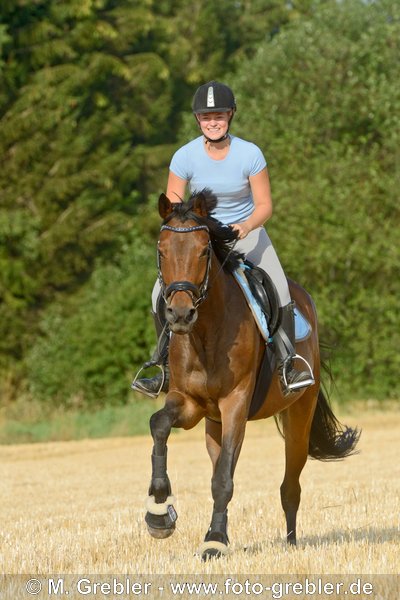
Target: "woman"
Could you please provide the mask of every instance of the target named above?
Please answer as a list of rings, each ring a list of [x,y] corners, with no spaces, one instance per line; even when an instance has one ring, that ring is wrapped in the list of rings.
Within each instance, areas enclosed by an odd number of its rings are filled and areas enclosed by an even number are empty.
[[[174,154],[170,166],[166,195],[173,202],[179,202],[184,196],[188,184],[192,193],[209,187],[218,198],[218,205],[213,216],[236,231],[239,239],[234,249],[246,255],[247,259],[267,272],[277,289],[281,309],[281,325],[274,337],[278,365],[285,394],[313,384],[315,379],[309,371],[297,371],[293,365],[295,338],[293,305],[290,295],[287,280],[271,242],[263,226],[272,215],[272,204],[267,164],[261,150],[253,144],[228,133],[236,108],[235,99],[231,89],[222,83],[212,81],[199,87],[193,98],[192,109],[202,135],[182,147]],[[131,386],[136,390],[152,396],[158,395],[162,381],[162,374],[150,379],[139,379]],[[156,305],[160,289],[158,281],[153,291],[153,311],[156,318]],[[164,381],[163,392],[168,390],[168,381]]]

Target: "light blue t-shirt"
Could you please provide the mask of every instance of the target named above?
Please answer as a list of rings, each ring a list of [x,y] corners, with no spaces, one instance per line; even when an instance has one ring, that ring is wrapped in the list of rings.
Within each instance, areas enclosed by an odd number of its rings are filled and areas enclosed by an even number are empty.
[[[249,177],[258,174],[267,164],[262,152],[255,144],[231,135],[231,142],[228,154],[223,160],[215,160],[209,157],[204,146],[204,137],[200,136],[178,149],[172,157],[170,169],[177,176],[188,181],[191,193],[201,190],[206,187],[211,189],[218,199],[218,205],[213,215],[223,223],[227,225],[244,221],[251,215],[254,209],[254,204],[249,181]]]

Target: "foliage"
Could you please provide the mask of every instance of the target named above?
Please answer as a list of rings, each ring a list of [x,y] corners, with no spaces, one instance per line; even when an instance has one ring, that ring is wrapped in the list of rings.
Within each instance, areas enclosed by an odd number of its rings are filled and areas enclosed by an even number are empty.
[[[110,261],[126,239],[138,198],[138,183],[142,174],[137,156],[144,141],[157,143],[171,105],[170,85],[167,66],[151,46],[139,53],[144,41],[158,25],[151,15],[142,23],[146,2],[137,3],[129,11],[129,24],[124,18],[122,8],[115,8],[111,2],[39,2],[29,6],[22,2],[10,8],[8,18],[14,37],[4,48],[9,67],[3,76],[9,85],[9,98],[3,109],[0,149],[4,157],[4,168],[0,177],[2,200],[0,219],[1,248],[0,315],[3,358],[10,354],[22,357],[31,334],[36,332],[35,319],[37,312],[59,295],[71,293],[88,279],[96,263]]]
[[[138,215],[137,223],[131,233],[131,241],[126,246],[117,264],[100,265],[95,271],[89,282],[67,302],[54,302],[41,321],[41,336],[26,357],[27,372],[33,397],[41,398],[53,406],[82,407],[89,405],[98,406],[105,403],[114,404],[127,400],[134,369],[138,368],[155,339],[149,305],[150,294],[156,277],[154,243],[143,243],[143,238],[138,235],[141,221],[148,219],[148,209],[144,215]]]
[[[240,106],[247,107],[239,115],[236,131],[255,140],[264,149],[268,159],[276,208],[269,230],[288,273],[307,287],[316,301],[322,327],[321,335],[334,345],[334,370],[340,382],[353,394],[379,397],[398,396],[399,346],[399,324],[396,307],[399,292],[399,255],[396,249],[399,220],[398,188],[399,180],[400,89],[398,85],[398,57],[400,53],[400,11],[395,2],[379,2],[368,5],[358,2],[345,2],[321,10],[310,20],[306,19],[289,26],[269,43],[260,47],[256,56],[242,66],[233,82]]]
[[[91,408],[84,410],[80,407],[69,408],[61,407],[55,410],[53,405],[47,406],[42,402],[22,396],[7,409],[2,411],[0,423],[0,444],[14,444],[81,439],[144,435],[148,433],[149,420],[155,409],[155,404],[145,399],[133,399],[126,405],[113,406],[108,404],[95,410]]]

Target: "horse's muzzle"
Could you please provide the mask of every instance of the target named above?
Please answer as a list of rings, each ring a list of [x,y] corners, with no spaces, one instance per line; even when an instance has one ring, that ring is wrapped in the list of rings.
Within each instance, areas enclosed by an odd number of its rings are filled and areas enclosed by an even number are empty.
[[[170,330],[174,333],[179,334],[186,334],[191,331],[193,326],[197,319],[198,314],[196,308],[192,307],[182,306],[166,306],[166,316],[169,326]]]

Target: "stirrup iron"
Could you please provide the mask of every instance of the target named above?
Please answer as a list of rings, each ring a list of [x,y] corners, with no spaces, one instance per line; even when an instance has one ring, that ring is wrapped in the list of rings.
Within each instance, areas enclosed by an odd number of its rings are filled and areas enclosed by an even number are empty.
[[[300,355],[296,353],[296,354],[287,357],[283,364],[282,369],[282,377],[285,388],[288,392],[295,391],[299,389],[313,385],[315,382],[312,369],[309,363],[305,358]],[[287,380],[286,372],[288,367],[289,363],[295,360],[296,358],[304,362],[307,367],[309,374],[309,379],[289,384]]]
[[[166,376],[164,366],[157,364],[152,361],[148,361],[139,369],[131,385],[131,389],[154,399],[158,397],[160,394],[164,384]],[[136,385],[136,381],[138,380],[141,373],[146,369],[152,366],[159,368],[162,374],[162,378],[160,386],[157,392],[152,393],[145,389]]]

